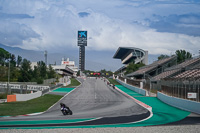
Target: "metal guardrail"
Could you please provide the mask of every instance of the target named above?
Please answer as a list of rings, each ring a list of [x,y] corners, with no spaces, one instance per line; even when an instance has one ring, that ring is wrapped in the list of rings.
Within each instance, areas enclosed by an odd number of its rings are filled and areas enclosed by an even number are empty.
[[[198,80],[194,80],[190,79],[192,80],[182,79],[176,79],[170,78],[172,79],[163,80],[159,83],[161,87],[161,92],[170,96],[171,96],[184,99],[200,102],[200,79]],[[196,94],[196,98],[188,98],[188,93],[194,93]]]

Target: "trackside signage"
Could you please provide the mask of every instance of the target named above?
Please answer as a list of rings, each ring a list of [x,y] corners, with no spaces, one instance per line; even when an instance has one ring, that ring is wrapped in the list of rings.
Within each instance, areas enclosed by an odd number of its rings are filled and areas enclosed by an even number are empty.
[[[87,46],[87,31],[78,31],[78,46]]]
[[[187,98],[197,98],[197,97],[196,93],[190,92],[188,92]]]

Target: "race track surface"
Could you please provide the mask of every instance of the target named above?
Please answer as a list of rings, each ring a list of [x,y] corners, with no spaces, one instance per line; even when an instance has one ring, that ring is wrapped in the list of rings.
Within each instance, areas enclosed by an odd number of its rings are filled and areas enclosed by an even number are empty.
[[[40,115],[30,116],[8,117],[4,117],[0,118],[0,121],[27,121],[50,120],[60,120],[83,119],[89,119],[91,120],[81,122],[55,123],[51,124],[47,123],[39,124],[36,123],[32,124],[22,124],[0,125],[0,127],[29,127],[52,126],[66,126],[89,125],[93,125],[116,124],[129,123],[133,122],[140,121],[149,117],[150,116],[150,112],[136,103],[131,99],[122,94],[118,91],[114,89],[107,87],[106,83],[102,79],[98,78],[87,78],[86,80],[80,79],[78,80],[83,83],[71,92],[65,95],[66,96],[48,110]],[[73,115],[63,116],[60,110],[60,102],[65,103],[73,111]]]

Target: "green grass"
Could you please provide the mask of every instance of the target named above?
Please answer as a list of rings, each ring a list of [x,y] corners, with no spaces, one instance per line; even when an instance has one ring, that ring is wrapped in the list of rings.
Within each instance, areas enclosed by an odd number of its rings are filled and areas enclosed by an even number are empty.
[[[0,99],[6,99],[7,98],[7,94],[5,93],[0,93]]]
[[[46,95],[27,101],[17,102],[1,103],[0,106],[0,116],[12,116],[28,114],[33,113],[41,112],[46,111],[46,110],[60,99],[63,97],[58,95],[53,95],[47,94]]]
[[[115,80],[110,78],[109,78],[108,79],[111,84],[118,85],[122,85]]]

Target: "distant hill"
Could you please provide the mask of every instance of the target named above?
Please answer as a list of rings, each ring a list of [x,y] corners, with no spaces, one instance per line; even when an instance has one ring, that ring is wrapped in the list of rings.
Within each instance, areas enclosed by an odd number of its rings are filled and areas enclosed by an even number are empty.
[[[89,70],[93,70],[97,71],[103,69],[114,71],[121,67],[121,61],[112,58],[115,52],[116,51],[87,51],[87,47],[86,49],[86,69]],[[35,62],[43,60],[43,61],[45,60],[44,55],[44,51],[41,51],[27,50],[17,47],[11,47],[0,44],[0,47],[3,48],[9,52],[13,54],[17,57],[19,55],[23,57],[21,58],[25,58],[31,61],[31,62]],[[75,61],[76,65],[77,66],[78,66],[79,52],[77,46],[77,50],[70,51],[66,51],[66,53],[49,53],[48,51],[47,59],[48,57],[47,63],[50,64],[59,64],[61,63],[61,59],[65,57],[65,58],[69,58],[71,60]]]

